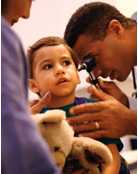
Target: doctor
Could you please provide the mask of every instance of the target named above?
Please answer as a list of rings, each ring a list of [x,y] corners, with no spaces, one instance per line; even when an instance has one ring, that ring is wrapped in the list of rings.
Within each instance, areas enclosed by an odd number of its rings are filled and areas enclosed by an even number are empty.
[[[137,32],[136,21],[126,17],[122,14],[114,7],[108,4],[101,2],[94,2],[85,5],[79,8],[72,16],[68,23],[66,28],[64,37],[67,42],[77,53],[80,60],[84,60],[87,55],[95,56],[97,65],[94,70],[95,77],[101,76],[105,78],[109,77],[112,79],[116,79],[119,81],[124,81],[128,76],[130,72],[137,62],[136,53],[137,55],[137,44],[136,40]],[[92,104],[85,104],[74,107],[71,111],[77,117],[70,118],[69,122],[73,125],[76,132],[89,137],[96,138],[105,137],[118,138],[124,135],[131,134],[136,134],[136,124],[137,124],[135,111],[125,106],[124,104],[128,105],[126,98],[121,91],[113,90],[109,88],[111,90],[107,92],[115,97],[110,96],[102,91],[91,86],[88,90],[90,94],[96,96],[100,101],[96,103]],[[107,90],[108,91],[108,84],[101,84],[101,87],[105,85]],[[95,131],[92,129],[95,124]],[[82,124],[87,121],[87,124]],[[115,87],[112,83],[113,89]],[[118,100],[114,99],[117,98]]]

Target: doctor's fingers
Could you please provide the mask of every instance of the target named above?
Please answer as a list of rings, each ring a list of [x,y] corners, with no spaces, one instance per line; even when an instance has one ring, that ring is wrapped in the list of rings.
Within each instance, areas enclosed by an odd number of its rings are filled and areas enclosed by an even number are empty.
[[[89,86],[87,89],[87,90],[90,94],[91,95],[102,101],[109,100],[113,99],[114,98],[110,95],[109,95],[99,88],[97,88],[94,86]]]
[[[73,125],[73,128],[75,132],[75,134],[81,134],[90,132],[95,131],[101,129],[102,129],[102,123],[95,121],[96,122],[91,122],[87,123],[87,121],[85,124],[85,122],[81,124],[78,125],[76,124]]]
[[[109,107],[109,105],[107,101],[98,101],[100,102],[93,103],[89,103],[81,104],[71,108],[70,111],[70,113],[75,114],[80,114],[90,112],[98,112],[102,111],[107,108]]]
[[[68,123],[72,125],[77,124],[86,124],[87,122],[87,124],[91,122],[99,122],[103,120],[100,114],[100,112],[98,113],[88,113],[75,116],[68,118],[67,121],[70,122]]]
[[[106,130],[104,130],[100,129],[102,130],[98,129],[100,130],[90,131],[92,132],[88,131],[90,132],[86,132],[79,134],[82,136],[91,138],[96,139],[102,138],[105,137],[113,138],[112,135],[113,134],[111,134]]]

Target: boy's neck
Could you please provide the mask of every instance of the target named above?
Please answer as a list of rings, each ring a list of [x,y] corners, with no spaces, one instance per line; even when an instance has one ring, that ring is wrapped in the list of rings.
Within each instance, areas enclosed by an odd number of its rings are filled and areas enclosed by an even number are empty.
[[[66,96],[60,97],[62,96],[54,96],[52,95],[50,103],[46,106],[49,108],[57,108],[62,107],[66,105],[68,105],[74,102],[75,98],[75,94],[71,94],[73,95]]]

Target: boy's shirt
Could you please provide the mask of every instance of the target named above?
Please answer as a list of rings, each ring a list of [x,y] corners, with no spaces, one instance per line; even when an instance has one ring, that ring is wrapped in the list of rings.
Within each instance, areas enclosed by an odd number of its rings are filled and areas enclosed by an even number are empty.
[[[81,97],[76,97],[73,103],[72,103],[68,105],[62,106],[64,107],[59,107],[58,109],[64,110],[66,113],[67,118],[70,117],[74,116],[72,115],[71,115],[69,111],[73,106],[82,104],[87,103],[91,103],[89,102],[93,103],[96,102],[96,99],[87,98]],[[107,145],[110,144],[116,144],[118,148],[118,149],[120,152],[123,147],[123,145],[120,139],[112,138],[105,138],[107,137],[98,139],[99,141]],[[49,110],[56,109],[58,108],[45,108],[40,112],[43,113]]]

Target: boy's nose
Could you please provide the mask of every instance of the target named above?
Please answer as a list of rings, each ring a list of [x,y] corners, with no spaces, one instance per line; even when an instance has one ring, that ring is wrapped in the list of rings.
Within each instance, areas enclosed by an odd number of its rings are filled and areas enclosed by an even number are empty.
[[[64,74],[65,72],[65,70],[63,66],[62,65],[58,65],[57,64],[56,68],[55,72],[56,70],[56,75],[60,74]]]

